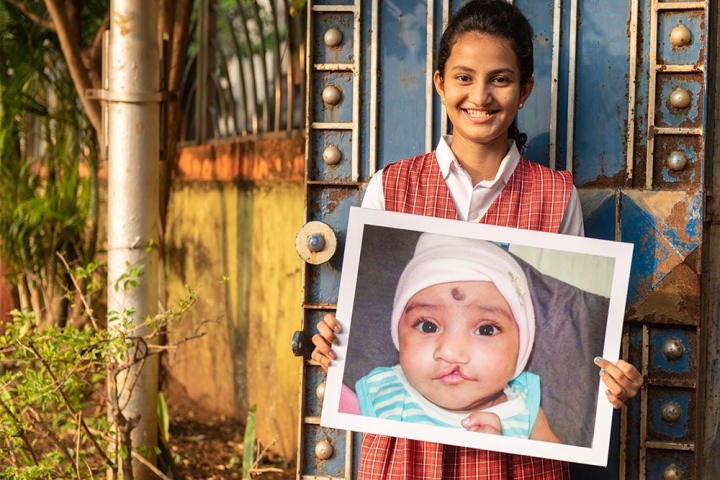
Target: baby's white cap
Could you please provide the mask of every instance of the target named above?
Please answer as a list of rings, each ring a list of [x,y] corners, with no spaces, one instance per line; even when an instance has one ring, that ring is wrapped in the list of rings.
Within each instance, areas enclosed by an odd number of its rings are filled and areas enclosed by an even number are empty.
[[[398,324],[408,302],[417,293],[425,288],[444,283],[464,281],[489,281],[493,283],[509,305],[519,330],[519,349],[514,378],[523,371],[532,351],[535,331],[535,320],[534,311],[526,277],[520,266],[510,254],[500,247],[488,241],[429,233],[424,233],[420,237],[416,246],[414,255],[405,268],[397,285],[391,319],[391,333],[394,344],[399,350],[398,331]]]

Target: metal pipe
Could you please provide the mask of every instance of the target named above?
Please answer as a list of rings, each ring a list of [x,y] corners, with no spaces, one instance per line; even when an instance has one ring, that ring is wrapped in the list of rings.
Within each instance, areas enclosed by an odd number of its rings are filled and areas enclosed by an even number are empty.
[[[141,0],[112,0],[108,58],[109,69],[108,88],[105,92],[109,117],[108,152],[108,312],[134,312],[133,319],[136,325],[142,325],[146,317],[157,315],[158,295],[158,250],[152,246],[158,245],[159,173],[160,72],[159,68],[160,52],[157,33],[158,17],[158,3]],[[133,446],[150,446],[150,453],[157,444],[157,420],[158,366],[157,355],[146,358],[141,371],[135,368],[118,379],[118,386],[132,384],[127,380],[130,375],[140,374],[131,393],[124,388],[119,391],[121,403],[126,405],[122,412],[127,417],[140,416],[139,423],[132,432]],[[114,289],[119,280],[134,266],[142,266],[144,275],[133,278],[139,286],[127,290],[122,288]],[[157,478],[148,468],[134,461],[133,466],[134,479]],[[110,328],[116,331],[123,326],[116,322],[110,322]],[[144,335],[149,333],[141,327],[133,335]]]

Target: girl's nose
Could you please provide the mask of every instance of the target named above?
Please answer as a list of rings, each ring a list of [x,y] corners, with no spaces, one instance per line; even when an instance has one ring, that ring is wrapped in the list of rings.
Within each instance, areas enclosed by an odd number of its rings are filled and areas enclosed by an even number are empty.
[[[450,332],[446,331],[440,335],[437,342],[434,356],[435,360],[439,360],[453,364],[464,364],[469,362],[470,358],[470,346],[467,341],[466,335],[463,335],[462,332]]]
[[[488,104],[491,100],[491,96],[489,86],[483,82],[476,82],[472,87],[470,94],[470,100],[475,104],[479,106]]]

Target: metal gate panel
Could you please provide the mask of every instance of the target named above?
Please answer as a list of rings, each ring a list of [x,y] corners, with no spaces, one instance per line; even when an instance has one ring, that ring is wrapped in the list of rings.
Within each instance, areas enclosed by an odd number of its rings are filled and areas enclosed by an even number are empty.
[[[623,356],[639,368],[647,381],[640,395],[623,409],[622,471],[624,478],[699,478],[699,377],[704,365],[700,320],[700,278],[705,196],[703,187],[707,112],[707,41],[710,25],[706,2],[639,0],[573,0],[546,2],[515,0],[528,15],[535,31],[536,89],[517,119],[529,138],[527,156],[544,165],[572,170],[580,190],[587,236],[635,243]],[[336,306],[348,208],[359,204],[364,184],[380,166],[432,149],[448,122],[432,86],[433,56],[446,17],[464,2],[460,0],[319,0],[308,4],[308,69],[307,225],[298,233],[298,244],[312,255],[329,257],[329,261],[306,263],[303,329],[294,340],[297,353],[307,353],[316,323]],[[352,434],[318,427],[325,374],[308,359],[303,364],[301,451],[298,457],[298,476],[309,478],[351,478],[359,444]],[[320,227],[331,231],[333,252],[322,251]]]

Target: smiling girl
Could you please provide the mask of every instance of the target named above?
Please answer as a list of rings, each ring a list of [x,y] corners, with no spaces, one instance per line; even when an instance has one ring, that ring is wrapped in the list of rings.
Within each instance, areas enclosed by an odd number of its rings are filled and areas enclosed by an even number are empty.
[[[516,112],[522,108],[533,89],[533,33],[529,22],[516,6],[501,0],[475,0],[466,3],[451,18],[439,44],[433,82],[453,126],[453,135],[441,138],[435,151],[388,165],[371,178],[362,203],[364,207],[548,232],[578,235],[584,234],[581,208],[570,172],[550,170],[520,156],[527,137],[518,131],[515,122]],[[364,434],[358,473],[360,479],[412,478],[495,479],[569,479],[568,464],[563,462],[370,434]],[[598,357],[595,362],[607,387],[607,397],[616,409],[636,395],[642,384],[642,377],[633,366],[622,360],[614,364]],[[316,347],[311,357],[326,369],[335,358],[332,348],[342,330],[335,316],[329,315],[318,326],[319,333],[312,338]]]

